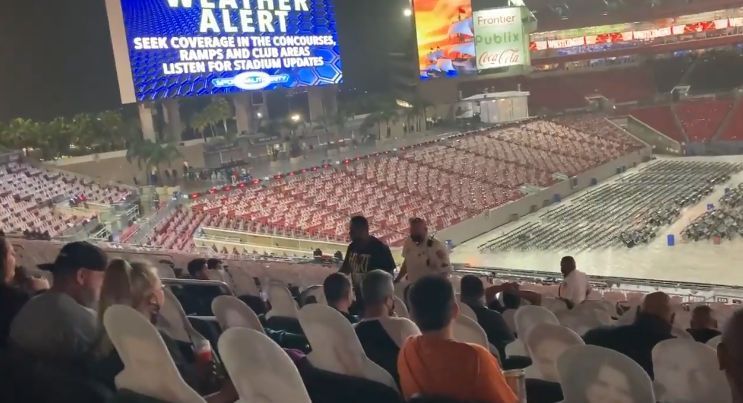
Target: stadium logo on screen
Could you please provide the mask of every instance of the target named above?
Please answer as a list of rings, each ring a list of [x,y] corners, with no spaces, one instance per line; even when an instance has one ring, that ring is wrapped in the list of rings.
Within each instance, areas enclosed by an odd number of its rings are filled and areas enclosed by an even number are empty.
[[[212,81],[213,85],[218,88],[235,87],[245,90],[259,90],[264,89],[273,84],[280,83],[286,83],[289,79],[289,75],[285,74],[273,75],[263,72],[245,72],[231,78],[217,78]]]

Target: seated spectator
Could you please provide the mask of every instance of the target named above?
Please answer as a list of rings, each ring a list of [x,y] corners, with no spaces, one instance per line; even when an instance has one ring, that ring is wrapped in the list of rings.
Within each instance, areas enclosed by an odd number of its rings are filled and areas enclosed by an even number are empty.
[[[207,268],[207,260],[205,259],[198,258],[190,261],[187,265],[187,270],[189,275],[192,279],[205,280],[209,280],[206,272]]]
[[[733,315],[724,330],[721,343],[717,346],[717,353],[720,370],[724,370],[732,392],[733,402],[738,403],[743,402],[743,310],[738,310]]]
[[[211,258],[206,261],[207,266],[207,270],[216,270],[220,271],[224,270],[223,267],[223,262],[219,259],[213,258]]]
[[[123,363],[107,335],[102,325],[105,312],[111,305],[124,305],[132,307],[150,320],[154,325],[157,321],[159,311],[164,302],[163,287],[157,275],[155,267],[142,263],[134,263],[130,264],[123,260],[118,259],[111,262],[106,270],[101,292],[101,297],[98,312],[98,321],[101,331],[101,335],[94,350],[93,354],[97,361],[94,365],[94,375],[114,390],[114,377],[124,368]],[[198,368],[194,363],[193,359],[187,360],[177,342],[161,332],[162,338],[176,366],[186,382],[196,390],[203,390],[207,382],[202,378],[208,376],[211,367]],[[237,394],[230,382],[226,382],[222,391],[206,396],[207,402],[234,402],[237,398]]]
[[[398,360],[398,366],[401,387],[405,398],[409,399],[416,395],[443,397],[461,400],[502,403],[516,403],[516,397],[508,385],[496,359],[488,350],[481,346],[453,341],[452,322],[459,313],[459,306],[455,303],[453,288],[447,279],[436,276],[429,276],[421,279],[412,286],[409,295],[413,318],[423,334],[409,338],[400,352]]]
[[[14,249],[10,242],[2,236],[0,236],[0,278],[0,350],[4,350],[7,346],[7,341],[11,322],[16,315],[25,303],[30,299],[30,295],[20,287],[16,280],[18,276],[16,269],[16,262]],[[27,278],[29,288],[33,291],[41,291],[49,288],[49,284],[43,279]]]
[[[506,357],[505,350],[506,345],[514,341],[514,336],[500,313],[487,307],[485,299],[485,289],[481,279],[473,275],[466,275],[461,280],[461,301],[469,306],[476,314],[478,323],[484,329],[491,344],[496,347],[499,353],[500,357]]]
[[[393,316],[395,306],[393,277],[388,273],[381,270],[373,270],[366,275],[362,282],[362,294],[365,302],[363,319],[355,327],[356,333],[367,356],[373,361],[389,372],[398,381],[397,361],[399,350],[404,344],[408,337],[421,334],[416,325],[408,319]]]
[[[717,328],[717,321],[714,319],[712,310],[709,306],[703,305],[695,308],[692,313],[692,317],[690,323],[690,328],[687,330],[697,342],[704,343],[721,334],[721,333]]]
[[[610,348],[626,355],[634,360],[647,371],[651,378],[654,378],[652,359],[652,350],[656,344],[662,341],[673,338],[671,334],[673,316],[669,296],[662,292],[654,292],[646,296],[634,322],[628,325],[613,327],[602,327],[588,331],[584,336],[585,343]]]
[[[590,287],[587,275],[577,269],[575,259],[571,256],[566,256],[561,259],[560,266],[561,271],[564,277],[563,281],[560,285],[558,291],[559,298],[565,301],[571,310],[575,305],[582,303],[587,297],[590,292]]]
[[[101,249],[87,242],[72,242],[62,248],[54,263],[39,266],[43,269],[52,271],[53,277],[53,285],[50,290],[33,298],[24,305],[11,324],[9,344],[32,357],[46,360],[66,362],[84,360],[88,355],[98,336],[98,328],[94,309],[97,305],[104,273],[107,263],[107,257]]]
[[[349,309],[353,302],[351,284],[350,280],[344,274],[338,273],[333,273],[324,280],[323,289],[328,305],[338,311],[352,323],[358,322],[358,318],[354,315],[350,314]]]

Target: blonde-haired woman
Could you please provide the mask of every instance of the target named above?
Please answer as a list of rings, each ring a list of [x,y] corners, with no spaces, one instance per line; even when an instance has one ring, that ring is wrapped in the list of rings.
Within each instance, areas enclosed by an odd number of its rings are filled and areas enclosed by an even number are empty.
[[[163,286],[154,267],[148,263],[140,262],[129,263],[121,259],[116,259],[111,262],[106,270],[99,302],[98,316],[101,330],[103,329],[102,320],[106,310],[113,305],[126,305],[133,308],[149,319],[155,325],[159,311],[164,302]],[[94,353],[97,362],[95,372],[99,379],[113,389],[115,389],[114,378],[123,368],[123,363],[104,330]],[[198,390],[204,375],[204,371],[200,371],[191,364],[185,357],[182,350],[176,341],[161,333],[162,338],[182,376],[186,382]],[[225,386],[218,392],[205,397],[208,402],[233,402],[238,399],[236,392],[230,382],[226,382]]]

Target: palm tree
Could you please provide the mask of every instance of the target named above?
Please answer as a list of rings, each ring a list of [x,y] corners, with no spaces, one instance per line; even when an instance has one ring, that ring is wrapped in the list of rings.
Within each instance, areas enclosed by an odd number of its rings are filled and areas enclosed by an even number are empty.
[[[13,149],[28,148],[32,148],[35,146],[34,141],[36,134],[35,134],[38,129],[38,123],[35,122],[29,119],[19,118],[15,118],[10,121],[6,129],[7,142],[8,142],[7,146]]]
[[[222,97],[217,97],[212,99],[211,103],[206,108],[210,110],[208,114],[213,121],[216,122],[221,121],[223,125],[225,135],[228,131],[227,121],[234,117],[234,113],[232,109],[231,103],[226,99]]]
[[[137,167],[141,169],[143,164],[147,167],[155,167],[159,169],[161,164],[167,164],[169,167],[174,159],[183,155],[176,147],[175,142],[161,143],[152,142],[154,141],[147,139],[132,142],[127,150],[126,156],[127,162],[137,161]]]

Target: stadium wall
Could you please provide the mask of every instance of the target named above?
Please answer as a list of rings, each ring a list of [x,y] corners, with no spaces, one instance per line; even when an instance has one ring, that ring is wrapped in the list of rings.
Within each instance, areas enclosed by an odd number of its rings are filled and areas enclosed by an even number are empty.
[[[553,204],[556,198],[560,200],[579,191],[594,185],[593,180],[597,183],[650,159],[652,152],[650,146],[639,150],[587,171],[574,177],[569,180],[560,182],[539,192],[526,196],[518,200],[482,213],[471,218],[439,231],[436,236],[442,240],[451,240],[454,245],[458,245],[473,238],[486,233],[500,226],[517,220],[522,217],[534,212],[541,208]]]
[[[122,150],[105,153],[94,154],[77,157],[71,157],[48,162],[44,162],[47,166],[84,175],[93,178],[102,183],[115,182],[133,184],[133,178],[135,174],[140,183],[146,183],[146,179],[143,175],[149,173],[150,167],[143,166],[139,168],[136,161],[129,163],[126,159],[126,150]],[[204,167],[204,145],[202,140],[193,140],[181,143],[178,148],[183,156],[172,161],[170,165],[161,165],[160,169],[166,168],[170,169],[175,168],[180,176],[182,172],[181,166],[184,160],[188,161],[191,167]]]
[[[670,154],[679,155],[683,154],[682,146],[678,141],[674,140],[654,129],[648,125],[632,116],[628,116],[626,129],[633,135],[649,145],[653,146],[656,153]]]

